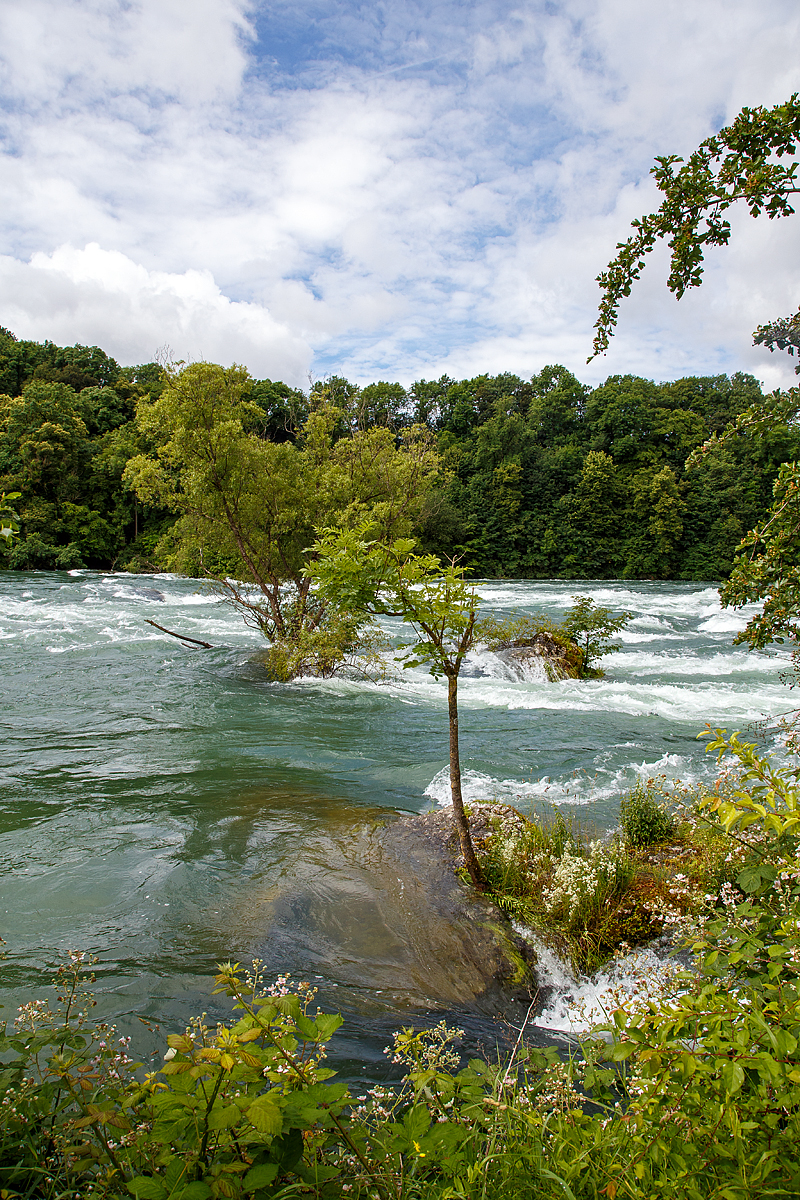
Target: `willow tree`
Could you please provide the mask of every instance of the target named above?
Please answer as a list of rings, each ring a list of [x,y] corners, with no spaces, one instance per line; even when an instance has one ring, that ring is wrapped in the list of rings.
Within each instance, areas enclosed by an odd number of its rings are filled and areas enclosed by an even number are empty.
[[[273,442],[266,435],[264,411],[248,399],[252,382],[245,369],[201,362],[170,370],[166,388],[156,400],[141,400],[136,421],[157,448],[130,461],[124,477],[142,501],[175,511],[180,516],[165,545],[173,567],[215,579],[228,600],[272,642],[272,666],[279,675],[331,674],[358,645],[363,621],[320,595],[313,585],[307,551],[322,526],[350,527],[367,523],[377,537],[392,539],[408,534],[422,511],[439,465],[429,432],[417,426],[397,435],[382,427],[338,437],[341,413],[322,394],[294,441]]]

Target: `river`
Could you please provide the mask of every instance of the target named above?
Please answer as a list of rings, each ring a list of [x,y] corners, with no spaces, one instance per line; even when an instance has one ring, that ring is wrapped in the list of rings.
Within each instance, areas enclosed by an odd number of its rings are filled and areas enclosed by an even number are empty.
[[[289,971],[318,985],[321,1007],[342,1011],[348,1020],[335,1052],[350,1073],[375,1072],[390,1031],[400,1024],[456,1012],[476,1037],[485,1035],[502,1000],[490,996],[473,1002],[460,993],[456,969],[425,943],[424,913],[401,916],[403,883],[370,849],[370,830],[394,813],[422,811],[445,800],[448,788],[446,688],[417,669],[380,684],[345,681],[268,682],[258,658],[261,637],[199,580],[74,571],[0,574],[0,644],[3,660],[0,837],[0,916],[8,950],[0,990],[6,1017],[48,981],[54,956],[69,947],[98,954],[98,1011],[137,1035],[141,1055],[151,1054],[156,1043],[135,1018],[160,1018],[172,1030],[202,1009],[219,1014],[206,985],[217,960],[262,958],[269,976]],[[792,706],[778,677],[783,660],[730,645],[746,615],[720,610],[715,587],[695,584],[498,581],[478,585],[487,610],[562,616],[576,592],[635,615],[622,635],[623,651],[605,659],[606,679],[588,682],[515,679],[492,654],[476,654],[460,687],[462,763],[467,798],[506,800],[529,812],[544,802],[572,806],[601,829],[615,824],[620,794],[644,776],[663,774],[689,781],[714,774],[696,735],[706,722],[738,729]],[[210,650],[190,649],[147,624],[146,619],[214,644]]]

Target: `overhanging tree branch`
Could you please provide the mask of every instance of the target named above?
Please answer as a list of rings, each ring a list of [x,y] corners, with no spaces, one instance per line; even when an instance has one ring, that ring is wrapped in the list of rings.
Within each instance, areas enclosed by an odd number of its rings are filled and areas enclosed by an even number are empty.
[[[772,107],[743,108],[732,123],[704,141],[686,161],[678,155],[658,156],[651,172],[665,198],[658,210],[632,222],[635,232],[626,242],[617,244],[618,254],[597,278],[602,294],[591,358],[606,351],[617,323],[619,304],[640,277],[647,256],[659,240],[666,240],[671,252],[671,270],[666,284],[679,300],[687,289],[701,284],[705,247],[727,245],[732,229],[724,215],[735,203],[744,202],[754,218],[766,213],[770,220],[795,213],[789,198],[800,193],[796,158],[800,132],[800,103],[797,92],[787,102]]]

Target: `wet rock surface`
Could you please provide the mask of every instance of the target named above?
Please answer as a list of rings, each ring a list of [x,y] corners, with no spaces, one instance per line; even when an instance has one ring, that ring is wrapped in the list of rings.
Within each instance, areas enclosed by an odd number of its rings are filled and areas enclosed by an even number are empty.
[[[528,644],[510,647],[497,652],[499,658],[515,671],[520,679],[530,679],[532,675],[540,673],[551,682],[572,678],[578,678],[580,673],[574,649],[568,647],[545,631],[536,635]]]
[[[385,817],[347,828],[328,825],[324,838],[307,841],[292,867],[286,864],[281,880],[263,897],[272,953],[291,941],[297,954],[298,943],[308,971],[320,970],[343,987],[369,993],[392,1007],[448,1007],[477,1003],[496,1011],[498,989],[527,996],[531,981],[530,951],[495,904],[478,895],[456,875],[461,855],[449,808],[386,820]],[[523,819],[506,805],[476,805],[472,815],[476,842],[480,848],[493,831],[490,821],[495,815],[510,828]]]
[[[433,853],[440,855],[444,866],[451,873],[464,865],[451,808],[445,807],[425,813],[403,818],[388,828],[416,839]],[[479,854],[484,851],[488,840],[498,832],[506,839],[521,833],[527,823],[525,818],[512,806],[492,803],[486,804],[470,802],[468,809],[468,818],[474,846]],[[497,906],[491,905],[493,911],[498,912]]]
[[[438,923],[456,933],[459,941],[458,970],[462,980],[469,979],[474,996],[496,984],[527,988],[530,982],[529,969],[533,962],[528,945],[515,934],[510,922],[496,905],[473,891],[456,873],[464,864],[450,808],[446,808],[399,819],[383,828],[380,837],[384,852],[396,862],[399,868],[415,877],[422,891],[420,897],[427,908],[432,930]],[[524,825],[524,818],[508,805],[470,805],[469,821],[475,847],[479,854],[499,826],[508,837]]]

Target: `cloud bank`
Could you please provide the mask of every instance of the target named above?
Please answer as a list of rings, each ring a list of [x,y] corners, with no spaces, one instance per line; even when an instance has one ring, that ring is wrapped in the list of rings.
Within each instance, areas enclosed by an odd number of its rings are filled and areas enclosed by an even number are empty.
[[[623,311],[609,356],[586,367],[598,294],[594,280],[635,218],[658,201],[648,170],[656,153],[686,153],[745,104],[777,103],[799,87],[800,13],[791,0],[713,0],[644,6],[634,0],[567,0],[563,2],[379,3],[201,0],[189,7],[177,0],[4,0],[0,5],[3,173],[0,187],[0,322],[23,336],[99,343],[122,361],[146,361],[165,343],[179,356],[243,362],[254,372],[302,385],[308,372],[345,374],[360,381],[512,370],[526,374],[560,361],[588,381],[627,370],[655,378],[746,369],[773,385],[794,382],[791,362],[749,346],[754,326],[796,308],[800,222],[736,220],[731,246],[709,258],[705,285],[677,304],[664,286],[666,259],[657,253]]]
[[[220,291],[210,271],[190,269],[181,274],[146,269],[120,252],[103,250],[95,242],[80,250],[63,246],[50,255],[35,253],[28,264],[0,255],[0,292],[6,299],[3,305],[4,323],[21,337],[39,338],[44,327],[50,339],[64,345],[76,340],[75,330],[84,344],[99,344],[124,364],[142,360],[144,347],[151,347],[149,358],[159,351],[188,359],[246,363],[255,375],[302,381],[307,377],[311,358],[309,346],[286,326],[275,321],[263,305],[231,300]]]

